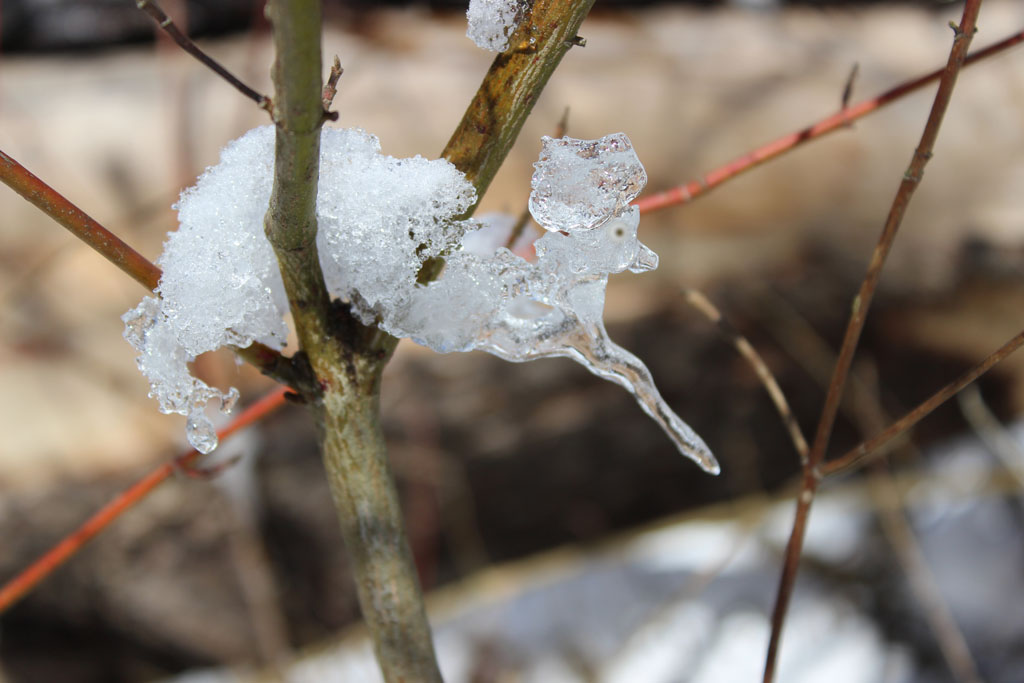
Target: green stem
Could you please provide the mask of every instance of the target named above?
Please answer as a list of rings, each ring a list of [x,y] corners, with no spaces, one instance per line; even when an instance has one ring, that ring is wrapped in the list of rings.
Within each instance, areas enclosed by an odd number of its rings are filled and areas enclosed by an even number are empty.
[[[373,373],[365,390],[357,395],[327,391],[323,399],[323,455],[329,483],[337,510],[365,622],[372,637],[376,657],[386,681],[441,682],[441,677],[434,651],[431,633],[411,552],[408,543],[398,496],[389,466],[379,418],[379,375]]]
[[[377,354],[360,355],[367,331],[331,303],[324,281],[316,246],[317,227],[315,206],[318,178],[320,129],[324,116],[321,81],[319,0],[272,0],[268,5],[268,16],[273,26],[276,57],[273,72],[275,86],[274,117],[276,128],[274,185],[264,228],[277,256],[301,347],[315,375],[318,391],[308,396],[317,424],[322,454],[357,588],[358,598],[385,681],[441,682],[423,601],[379,422],[379,384],[385,358]]]
[[[265,228],[279,262],[300,342],[318,383],[318,392],[309,397],[317,422],[325,466],[356,581],[360,604],[386,681],[441,681],[430,632],[379,423],[379,390],[381,373],[398,340],[375,328],[362,326],[340,306],[332,307],[319,265],[316,247],[315,195],[318,177],[319,129],[323,116],[320,76],[319,4],[313,0],[273,0],[267,5],[276,47],[274,118],[277,127],[274,188]],[[572,44],[593,0],[537,0],[511,40],[511,48],[496,59],[443,154],[467,175],[481,197],[510,149],[547,80]],[[438,276],[440,261],[423,269],[429,280]]]

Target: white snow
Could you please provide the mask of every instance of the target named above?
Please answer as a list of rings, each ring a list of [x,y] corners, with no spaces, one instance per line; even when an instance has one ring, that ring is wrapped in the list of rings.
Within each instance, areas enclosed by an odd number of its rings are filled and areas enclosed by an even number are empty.
[[[602,318],[608,274],[625,271],[642,272],[657,267],[657,255],[637,240],[639,213],[629,205],[646,183],[646,175],[627,137],[620,133],[594,141],[544,138],[529,205],[535,219],[549,231],[534,243],[537,259],[530,262],[502,246],[511,230],[511,218],[493,214],[478,220],[454,220],[476,201],[473,187],[447,160],[398,159],[380,154],[378,140],[364,131],[324,129],[321,145],[321,169],[317,206],[319,255],[330,294],[350,303],[360,320],[442,352],[482,349],[512,362],[563,355],[583,364],[596,375],[625,386],[684,454],[712,473],[719,467],[705,444],[662,400],[644,363],[609,340]],[[160,264],[164,272],[155,298],[147,298],[125,317],[127,339],[140,353],[138,362],[163,410],[188,415],[188,440],[203,453],[216,446],[216,436],[203,408],[212,400],[232,403],[238,392],[221,393],[191,376],[187,365],[199,354],[229,344],[244,347],[256,340],[280,348],[287,332],[283,318],[288,306],[273,252],[262,231],[272,183],[273,127],[252,130],[223,151],[220,164],[208,170],[178,203],[180,229],[169,237]],[[447,260],[443,276],[426,286],[416,285],[417,274],[427,259],[440,256]]]
[[[509,39],[522,17],[526,4],[524,0],[470,0],[467,12],[467,36],[479,47],[490,51],[501,52],[507,48]]]

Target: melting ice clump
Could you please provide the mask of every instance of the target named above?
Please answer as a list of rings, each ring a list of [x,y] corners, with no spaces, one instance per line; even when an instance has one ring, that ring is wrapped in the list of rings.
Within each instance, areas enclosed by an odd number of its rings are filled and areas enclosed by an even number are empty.
[[[530,211],[547,232],[533,244],[537,258],[531,262],[503,247],[515,220],[499,214],[462,222],[455,219],[476,201],[473,187],[445,160],[397,159],[379,154],[378,139],[362,131],[324,129],[321,146],[321,175],[317,202],[319,255],[330,294],[348,302],[362,321],[442,352],[480,349],[516,363],[554,355],[572,358],[595,374],[626,387],[681,451],[711,473],[719,467],[706,445],[662,400],[644,363],[609,340],[602,318],[608,274],[625,271],[642,272],[657,267],[657,255],[637,240],[638,212],[629,205],[646,183],[646,175],[626,135],[616,134],[594,141],[545,138],[533,178]],[[224,149],[219,165],[209,169],[178,203],[181,228],[170,236],[159,263],[164,268],[156,299],[148,297],[125,317],[127,338],[140,353],[138,362],[163,410],[188,415],[188,439],[204,453],[216,446],[216,436],[203,408],[215,398],[230,405],[238,392],[223,394],[191,376],[187,365],[199,354],[229,344],[243,347],[257,340],[280,348],[287,333],[283,319],[287,303],[272,250],[262,233],[272,182],[273,128],[265,127],[251,131]],[[415,283],[424,261],[437,255],[447,259],[443,276],[424,287]]]
[[[507,48],[509,39],[522,17],[526,4],[524,0],[470,0],[467,15],[468,25],[466,34],[478,47],[495,52],[502,52]]]

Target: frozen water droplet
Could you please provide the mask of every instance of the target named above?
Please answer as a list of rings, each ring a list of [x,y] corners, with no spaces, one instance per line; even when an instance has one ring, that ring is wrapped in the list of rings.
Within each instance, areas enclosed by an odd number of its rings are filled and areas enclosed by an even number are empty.
[[[213,424],[203,411],[202,407],[197,407],[190,412],[187,418],[186,431],[187,439],[194,449],[203,454],[207,454],[213,451],[218,445],[218,437]]]
[[[240,397],[240,394],[236,387],[231,387],[228,392],[228,393],[222,396],[220,410],[222,414],[228,414],[232,411]]]
[[[646,172],[636,155],[628,138],[622,132],[594,140],[580,140],[568,137],[556,139],[545,136],[539,160],[535,164],[529,208],[536,221],[547,230],[575,231],[593,229],[614,215],[619,214],[639,193],[647,182]]]

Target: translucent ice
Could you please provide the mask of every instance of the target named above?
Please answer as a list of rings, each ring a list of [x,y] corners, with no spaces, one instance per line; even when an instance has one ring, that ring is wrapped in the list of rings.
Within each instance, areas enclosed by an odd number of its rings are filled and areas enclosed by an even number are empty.
[[[384,316],[380,326],[396,336],[407,336],[440,352],[481,349],[505,359],[518,362],[557,356],[571,357],[597,375],[626,387],[681,451],[709,472],[718,472],[718,465],[707,446],[668,406],[658,392],[648,369],[638,358],[609,340],[602,318],[608,274],[626,271],[643,272],[657,267],[657,255],[637,239],[639,212],[629,205],[646,183],[646,175],[626,135],[617,134],[594,141],[544,138],[544,147],[534,175],[530,206],[534,218],[550,231],[535,242],[536,262],[528,262],[501,246],[494,248],[492,233],[501,232],[492,216],[481,230],[488,238],[469,233],[463,241],[463,249],[450,255],[443,276],[425,287],[413,288],[411,304],[401,314]]]
[[[582,140],[565,137],[556,140],[546,136],[542,138],[543,148],[532,178],[532,191],[529,202],[530,212],[540,225],[547,229],[570,232],[595,228],[613,215],[619,214],[639,193],[646,184],[647,176],[628,138],[622,132],[594,140]]]
[[[513,362],[559,355],[575,359],[599,376],[625,386],[683,453],[714,473],[718,465],[704,443],[662,400],[644,363],[609,340],[602,320],[607,275],[628,270],[640,272],[657,267],[657,256],[637,240],[638,212],[629,206],[647,179],[627,137],[617,134],[595,141],[545,138],[529,204],[534,216],[549,232],[535,242],[536,261],[529,261],[503,247],[515,221],[499,214],[468,221],[454,220],[476,201],[472,185],[445,160],[397,159],[380,154],[376,138],[360,130],[323,130],[317,205],[319,255],[330,294],[348,302],[362,321],[443,352],[481,349]],[[187,415],[189,441],[204,453],[216,446],[216,435],[203,409],[213,400],[229,408],[238,392],[223,393],[190,375],[188,364],[199,354],[228,344],[243,347],[257,340],[279,348],[284,343],[287,302],[273,252],[262,231],[272,184],[273,128],[253,130],[224,149],[221,158],[178,203],[180,229],[169,237],[160,263],[164,273],[156,293],[124,316],[127,340],[139,351],[138,363],[163,411]],[[415,282],[425,260],[439,256],[447,260],[442,276],[425,287]]]
[[[525,0],[470,0],[467,15],[468,25],[466,35],[478,46],[489,51],[502,52],[507,48],[509,39],[521,19],[526,5]]]

